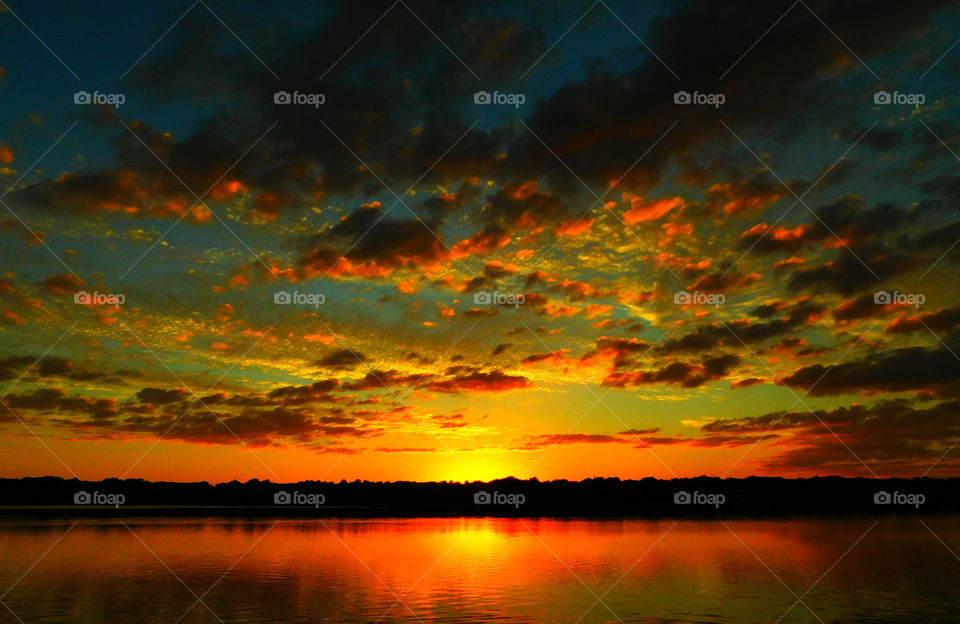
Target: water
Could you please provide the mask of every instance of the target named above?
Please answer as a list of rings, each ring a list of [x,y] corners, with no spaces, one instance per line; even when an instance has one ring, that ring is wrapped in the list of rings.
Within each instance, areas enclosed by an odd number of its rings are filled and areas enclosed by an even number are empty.
[[[960,622],[960,562],[931,532],[960,553],[960,517],[939,516],[923,518],[874,518],[704,521],[642,520],[617,521],[501,519],[346,519],[304,520],[166,519],[82,520],[61,538],[75,520],[0,520],[0,623],[241,622],[294,623],[319,622],[472,622],[534,623],[557,622],[777,622],[952,622]]]

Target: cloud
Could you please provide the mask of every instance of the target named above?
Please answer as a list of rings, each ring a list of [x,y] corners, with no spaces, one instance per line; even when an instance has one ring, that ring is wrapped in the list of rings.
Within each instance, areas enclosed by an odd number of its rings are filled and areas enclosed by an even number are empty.
[[[762,319],[773,317],[779,313],[781,317],[763,322],[754,322],[749,319],[738,319],[721,325],[715,324],[700,326],[692,332],[681,337],[664,341],[658,350],[669,353],[702,351],[711,349],[721,344],[736,348],[742,348],[742,343],[749,345],[789,334],[818,318],[825,312],[826,308],[807,299],[802,299],[793,304],[767,304],[754,309],[753,314]]]
[[[634,197],[630,199],[630,210],[623,213],[622,218],[628,225],[632,225],[649,221],[658,220],[670,212],[683,206],[685,201],[680,197],[665,198],[653,201],[646,201],[640,197]]]
[[[548,219],[554,220],[567,216],[567,208],[563,201],[556,195],[538,190],[539,181],[534,179],[521,182],[508,182],[488,199],[486,218],[501,224],[516,227],[533,227]]]
[[[298,270],[304,278],[328,274],[333,276],[352,275],[375,277],[388,275],[402,268],[435,266],[451,257],[451,253],[433,232],[437,224],[432,227],[418,219],[399,220],[391,217],[377,203],[357,209],[333,227],[312,235],[300,243],[301,252],[297,262]]]
[[[155,388],[144,388],[136,393],[137,399],[144,403],[156,405],[165,405],[171,403],[182,401],[191,394],[188,390],[179,388],[175,389],[166,390]]]
[[[958,351],[956,339],[947,339],[947,345],[932,348],[910,347],[875,353],[854,361],[825,366],[819,364],[803,367],[781,380],[785,385],[806,390],[812,386],[810,393],[815,396],[844,394],[913,391],[939,389],[960,380],[960,363],[951,351]]]
[[[721,293],[744,288],[761,279],[761,274],[753,273],[744,275],[732,270],[724,273],[717,272],[706,275],[700,278],[691,285],[687,287],[688,291],[708,293]]]
[[[38,358],[33,356],[21,355],[12,355],[0,358],[0,379],[18,379],[22,375],[34,374],[40,377],[63,377],[72,376],[79,379],[87,376],[89,372],[74,371],[72,363],[67,359],[57,356],[46,355]]]
[[[82,288],[83,283],[79,278],[74,275],[68,273],[64,274],[50,275],[41,283],[41,287],[46,291],[58,294],[67,294],[72,295]]]
[[[845,302],[832,312],[836,321],[845,322],[883,316],[889,313],[894,307],[893,305],[881,305],[877,304],[874,298],[874,294],[870,293]]]
[[[861,459],[881,474],[912,474],[918,466],[931,466],[960,435],[960,402],[946,401],[921,409],[906,400],[883,400],[872,406],[855,405],[811,412],[772,412],[760,416],[712,421],[702,427],[708,441],[718,435],[751,435],[773,431],[779,434],[778,448],[783,449],[772,457],[759,462],[769,470],[809,471],[822,472],[825,467],[830,471],[865,472]],[[948,458],[943,467],[955,464],[956,460]]]
[[[314,365],[323,368],[335,370],[350,370],[365,362],[366,358],[363,354],[347,349],[342,349],[333,351],[321,359],[315,362]]]
[[[82,397],[68,396],[65,390],[53,388],[41,388],[22,394],[12,393],[3,399],[7,406],[16,410],[31,410],[58,414],[63,413],[76,413],[85,414],[97,420],[113,418],[116,414],[114,399],[93,399]]]
[[[477,372],[456,376],[451,379],[446,379],[434,381],[427,385],[428,389],[435,392],[454,394],[464,392],[501,392],[530,387],[531,383],[527,378],[517,375],[509,375],[497,370],[489,372]]]
[[[913,252],[889,251],[877,245],[859,247],[855,250],[839,249],[835,260],[820,265],[797,269],[791,276],[787,285],[792,291],[810,291],[816,293],[836,293],[847,296],[867,290],[875,291],[884,281],[923,265],[923,257]]]
[[[886,328],[886,334],[905,334],[927,330],[938,332],[950,332],[960,326],[960,307],[952,307],[911,317],[906,316],[893,320]]]
[[[269,399],[280,400],[285,405],[295,405],[316,402],[335,401],[331,393],[339,389],[341,382],[337,379],[327,379],[315,382],[309,385],[301,386],[284,386],[270,391],[268,395]]]
[[[560,349],[549,353],[537,354],[532,354],[524,358],[520,362],[521,365],[531,365],[543,362],[548,362],[553,365],[557,365],[561,364],[567,359],[566,354],[569,350],[567,349]]]
[[[343,389],[350,391],[357,391],[386,388],[394,386],[416,386],[434,377],[429,374],[400,374],[396,371],[372,371],[364,376],[361,380],[343,384]]]
[[[628,372],[612,372],[603,380],[602,385],[623,388],[643,385],[660,384],[671,384],[686,388],[694,388],[709,382],[727,376],[740,361],[740,356],[733,354],[703,358],[699,364],[694,364],[687,362],[673,362],[657,370]]]

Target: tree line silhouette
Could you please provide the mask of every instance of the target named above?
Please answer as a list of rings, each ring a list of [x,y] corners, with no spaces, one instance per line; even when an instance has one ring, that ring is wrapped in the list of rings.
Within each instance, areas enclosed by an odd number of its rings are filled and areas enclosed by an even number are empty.
[[[255,479],[245,482],[207,483],[152,482],[140,479],[89,481],[51,477],[0,479],[0,510],[1,514],[162,515],[433,516],[518,516],[581,517],[686,516],[702,517],[861,514],[918,514],[960,511],[960,479],[876,479],[833,477],[793,479],[775,477],[719,478],[702,476],[697,478],[622,480],[618,478],[593,478],[580,481],[505,478],[486,482],[378,482],[362,481],[275,483]]]

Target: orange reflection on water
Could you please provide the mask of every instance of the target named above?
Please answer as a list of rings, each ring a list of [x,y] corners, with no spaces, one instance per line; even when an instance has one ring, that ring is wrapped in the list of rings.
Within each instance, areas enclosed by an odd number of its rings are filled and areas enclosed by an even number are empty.
[[[68,532],[71,522],[0,521],[0,546],[5,557],[0,569],[0,585],[15,587],[4,599],[23,621],[120,622],[189,622],[229,621],[290,622],[500,621],[507,622],[600,621],[707,621],[770,622],[787,612],[784,622],[812,620],[783,584],[801,594],[828,569],[830,574],[804,599],[824,621],[845,621],[843,615],[880,606],[892,617],[910,608],[937,622],[936,613],[960,606],[951,588],[960,576],[960,566],[916,520],[885,519],[871,530],[871,519],[701,522],[664,520],[571,521],[525,519],[445,518],[441,519],[173,520],[83,521]],[[960,541],[960,525],[956,518],[940,519],[936,531],[946,539]],[[866,537],[833,568],[834,562],[866,532]]]

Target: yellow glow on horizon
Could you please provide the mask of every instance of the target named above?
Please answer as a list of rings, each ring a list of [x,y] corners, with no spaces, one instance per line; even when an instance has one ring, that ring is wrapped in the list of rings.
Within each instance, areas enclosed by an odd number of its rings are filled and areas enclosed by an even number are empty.
[[[439,470],[435,477],[431,476],[430,480],[463,482],[484,481],[489,481],[513,476],[519,478],[527,478],[524,474],[524,469],[504,455],[492,455],[488,453],[479,454],[475,453],[460,453],[452,458],[446,467]]]

